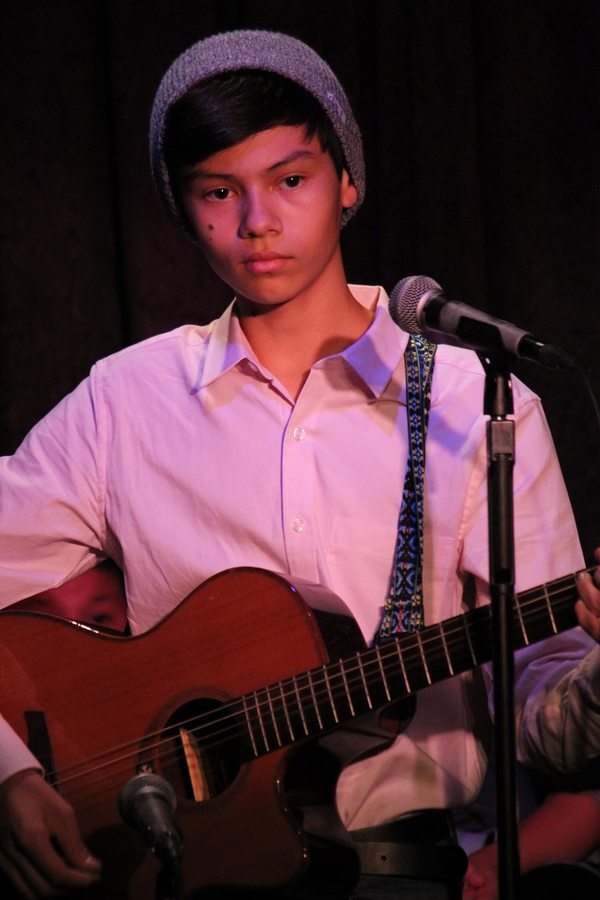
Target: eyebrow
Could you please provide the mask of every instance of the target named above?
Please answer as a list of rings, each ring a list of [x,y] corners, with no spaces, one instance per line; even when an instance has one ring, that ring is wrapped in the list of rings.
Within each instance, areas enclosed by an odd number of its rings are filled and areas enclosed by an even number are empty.
[[[235,173],[204,171],[194,166],[192,170],[183,173],[183,180],[185,184],[200,178],[212,180],[231,180],[236,178]],[[314,159],[316,156],[315,152],[310,150],[295,150],[282,159],[268,167],[265,172],[269,174],[274,172],[301,159]],[[196,165],[202,166],[202,162]]]

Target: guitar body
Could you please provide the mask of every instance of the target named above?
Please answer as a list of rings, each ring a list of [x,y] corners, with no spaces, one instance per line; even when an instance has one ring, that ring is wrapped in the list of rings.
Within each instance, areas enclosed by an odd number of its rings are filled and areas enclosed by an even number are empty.
[[[209,744],[190,761],[185,738],[187,720],[215,710],[214,741],[219,740],[219,710],[226,701],[328,661],[328,647],[315,618],[294,587],[279,576],[253,569],[235,569],[214,577],[194,591],[169,617],[145,635],[129,638],[102,635],[84,626],[30,613],[8,612],[0,617],[0,679],[3,686],[2,714],[45,764],[47,777],[74,807],[86,842],[103,861],[103,881],[85,897],[138,900],[153,899],[159,866],[139,835],[121,821],[117,799],[122,786],[139,771],[153,770],[174,785],[178,798],[177,818],[184,839],[183,880],[187,898],[210,896],[214,887],[247,887],[259,892],[283,885],[299,885],[311,875],[325,848],[320,837],[313,842],[301,826],[303,802],[318,806],[332,799],[335,781],[317,790],[311,778],[306,798],[302,798],[303,775],[313,776],[314,744],[308,743],[307,764],[302,763],[303,744],[296,750],[278,749],[240,763],[229,745],[223,762]],[[351,884],[356,875],[354,853],[342,844],[329,848],[338,856],[336,878],[346,871]]]
[[[0,679],[3,689],[2,712],[43,764],[47,777],[74,807],[86,842],[103,863],[102,883],[84,895],[95,900],[147,900],[165,897],[156,891],[158,866],[139,836],[121,821],[117,802],[123,786],[138,773],[155,772],[173,785],[178,799],[177,818],[184,838],[183,881],[187,900],[212,900],[239,888],[252,900],[283,886],[287,897],[333,900],[345,896],[358,875],[357,858],[332,806],[340,764],[378,750],[392,739],[388,724],[382,731],[368,720],[393,703],[392,721],[400,727],[421,689],[482,664],[491,658],[491,614],[488,605],[394,638],[381,647],[365,648],[355,623],[337,597],[313,584],[292,585],[283,577],[257,569],[233,569],[209,579],[153,630],[133,639],[102,635],[85,626],[27,612],[4,612],[0,617]],[[516,649],[576,625],[577,574],[517,594],[513,614],[513,641]]]

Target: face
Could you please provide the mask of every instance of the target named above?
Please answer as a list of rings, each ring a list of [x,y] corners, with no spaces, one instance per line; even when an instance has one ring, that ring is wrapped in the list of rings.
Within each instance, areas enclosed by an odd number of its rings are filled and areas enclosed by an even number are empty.
[[[70,581],[58,587],[44,591],[15,605],[15,609],[49,614],[95,626],[99,626],[123,632],[127,624],[125,595],[120,571],[114,567],[101,565],[76,577]]]
[[[343,277],[339,244],[341,212],[356,202],[357,194],[345,170],[339,180],[330,155],[323,151],[317,136],[307,141],[304,126],[278,126],[259,133],[184,170],[181,183],[185,210],[211,267],[242,298],[256,306],[275,306],[313,292],[330,288],[332,280]]]

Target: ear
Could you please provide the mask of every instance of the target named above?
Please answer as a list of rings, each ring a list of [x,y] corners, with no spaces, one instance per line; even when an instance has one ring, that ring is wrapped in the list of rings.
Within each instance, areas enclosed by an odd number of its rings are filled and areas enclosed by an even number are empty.
[[[344,169],[342,173],[340,188],[340,196],[342,208],[347,209],[355,205],[358,199],[358,195],[357,190],[351,180],[348,172]]]

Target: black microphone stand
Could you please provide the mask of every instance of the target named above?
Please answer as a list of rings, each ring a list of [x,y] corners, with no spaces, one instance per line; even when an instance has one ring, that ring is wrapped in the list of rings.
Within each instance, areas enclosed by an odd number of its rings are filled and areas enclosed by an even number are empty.
[[[156,883],[155,900],[184,900],[185,895],[183,883],[181,863],[181,849],[179,843],[176,847],[170,848],[165,852],[158,852],[155,854],[159,857],[161,864],[161,868],[157,876]]]
[[[479,353],[486,375],[483,414],[490,417],[487,427],[488,483],[489,582],[491,598],[495,728],[497,817],[498,821],[498,866],[499,896],[504,900],[517,898],[520,867],[519,856],[516,790],[516,751],[514,701],[513,611],[514,595],[514,551],[513,472],[515,451],[514,421],[507,418],[513,411],[511,376],[506,353],[487,354]]]

